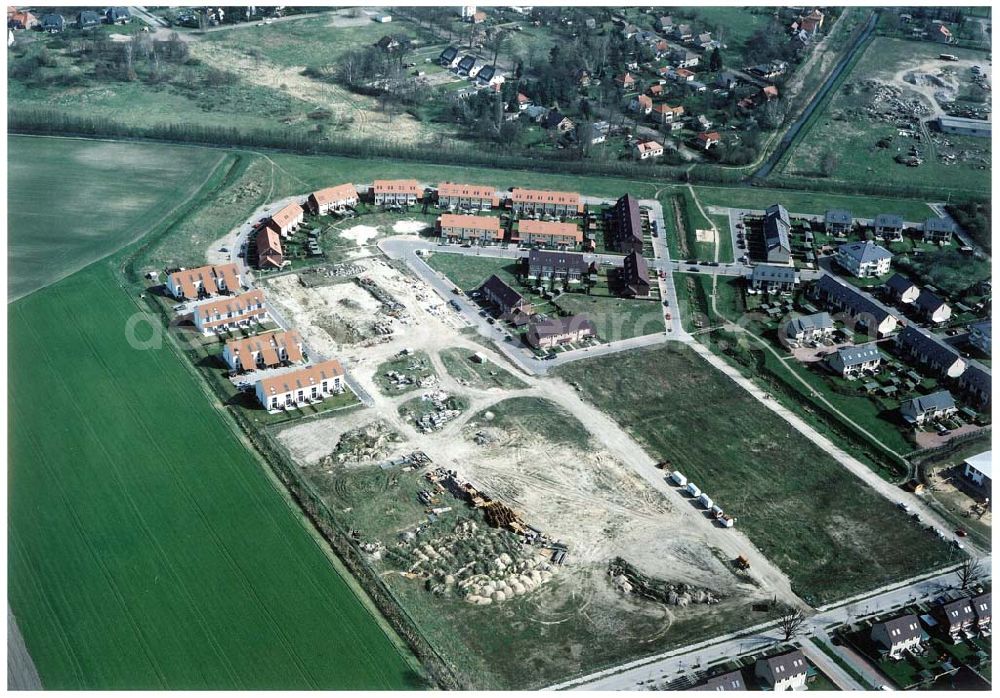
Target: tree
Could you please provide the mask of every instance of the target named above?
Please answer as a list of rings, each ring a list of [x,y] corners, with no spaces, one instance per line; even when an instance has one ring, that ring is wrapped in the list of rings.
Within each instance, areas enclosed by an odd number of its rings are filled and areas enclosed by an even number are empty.
[[[710,55],[709,62],[709,71],[716,72],[722,70],[723,65],[720,53],[719,48],[715,48]]]
[[[802,611],[786,606],[781,609],[778,621],[778,627],[781,631],[785,642],[790,641],[800,630],[806,619]]]
[[[981,561],[977,558],[970,557],[966,557],[956,571],[960,582],[960,588],[963,590],[967,589],[970,583],[982,574],[983,568]]]

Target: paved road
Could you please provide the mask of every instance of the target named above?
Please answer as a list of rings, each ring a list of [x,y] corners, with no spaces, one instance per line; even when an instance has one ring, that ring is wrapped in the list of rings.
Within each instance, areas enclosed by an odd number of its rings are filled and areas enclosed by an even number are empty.
[[[137,16],[141,19],[148,25],[153,28],[169,28],[170,24],[162,18],[156,16],[150,13],[142,6],[129,6],[130,15]]]
[[[761,624],[743,630],[648,658],[633,662],[549,687],[550,690],[566,689],[587,690],[643,690],[652,682],[668,681],[677,678],[678,674],[722,660],[741,656],[765,649],[784,641],[780,631],[766,624]],[[875,591],[869,598],[836,606],[815,614],[807,619],[800,632],[800,639],[815,636],[824,637],[826,627],[843,624],[897,609],[905,605],[932,598],[951,588],[957,588],[960,579],[952,570]],[[872,683],[878,685],[885,682],[876,678]],[[989,558],[984,559],[988,569]]]

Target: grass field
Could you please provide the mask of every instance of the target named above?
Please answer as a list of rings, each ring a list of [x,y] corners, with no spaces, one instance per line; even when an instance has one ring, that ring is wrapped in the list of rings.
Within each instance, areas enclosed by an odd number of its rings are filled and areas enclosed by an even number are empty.
[[[478,287],[492,275],[496,274],[506,282],[516,286],[515,269],[515,264],[512,260],[489,257],[477,257],[457,254],[439,253],[426,258],[426,263],[433,269],[443,274],[459,288],[467,293]]]
[[[990,190],[989,168],[980,169],[969,163],[943,164],[933,153],[929,153],[926,140],[920,144],[925,153],[924,162],[920,167],[909,167],[893,162],[899,145],[904,155],[914,141],[898,136],[898,129],[890,123],[871,120],[852,111],[865,104],[867,96],[860,86],[861,80],[873,78],[889,83],[896,72],[925,63],[940,68],[945,66],[938,58],[942,48],[936,43],[877,37],[869,45],[841,86],[803,132],[783,168],[785,174],[821,178],[821,162],[826,151],[836,151],[839,160],[829,178],[841,181],[883,181],[986,193]],[[947,139],[959,149],[982,153],[989,159],[990,139],[948,135]],[[984,52],[950,47],[948,51],[960,57],[985,64],[987,56]],[[875,143],[885,137],[894,137],[892,148],[876,149]],[[904,97],[913,98],[916,93],[910,92]]]
[[[440,357],[448,373],[457,380],[465,381],[467,385],[480,389],[498,388],[509,389],[519,389],[528,387],[526,383],[505,369],[486,359],[479,363],[472,360],[469,350],[452,348],[440,351]]]
[[[178,204],[192,195],[227,156],[211,149],[161,146],[153,147],[135,144],[12,136],[8,138],[8,180],[17,183],[8,194],[8,295],[14,300],[64,277],[113,252],[146,233]]]
[[[585,396],[615,418],[659,459],[667,459],[706,490],[726,511],[732,511],[751,540],[790,577],[794,590],[810,603],[820,604],[912,575],[948,560],[950,551],[937,537],[918,526],[728,380],[712,370],[687,348],[672,346],[623,354],[613,366],[599,360],[580,361],[559,369],[559,375],[580,385]]]
[[[517,431],[541,437],[553,442],[584,448],[591,440],[589,432],[576,418],[561,407],[543,398],[530,397],[508,398],[492,405],[486,410],[473,417],[472,421],[482,424],[487,422],[493,426]],[[484,416],[488,411],[493,417],[488,421]]]

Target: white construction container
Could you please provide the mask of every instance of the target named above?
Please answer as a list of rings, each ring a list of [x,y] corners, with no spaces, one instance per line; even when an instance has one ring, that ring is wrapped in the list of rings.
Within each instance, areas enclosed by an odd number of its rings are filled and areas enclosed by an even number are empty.
[[[722,509],[717,505],[713,505],[710,510],[712,515],[717,518],[721,517],[724,513]]]
[[[679,486],[683,487],[687,485],[687,478],[678,470],[670,474],[670,479]]]
[[[698,498],[701,494],[701,490],[693,483],[688,483],[686,487],[686,491],[694,498]]]
[[[719,520],[725,528],[730,528],[734,526],[735,520],[733,517],[727,515],[723,515]]]
[[[699,503],[707,509],[711,509],[713,506],[713,502],[711,498],[706,494],[702,493],[698,498]]]

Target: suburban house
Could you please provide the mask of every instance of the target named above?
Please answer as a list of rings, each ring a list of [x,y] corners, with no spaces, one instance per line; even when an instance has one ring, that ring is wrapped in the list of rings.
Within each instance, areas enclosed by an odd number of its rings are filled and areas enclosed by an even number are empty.
[[[442,51],[439,57],[439,64],[450,69],[458,57],[458,49],[453,46],[449,46]]]
[[[693,37],[693,33],[689,24],[684,23],[675,26],[674,29],[673,34],[675,38],[681,41],[688,41]]]
[[[680,69],[685,69],[694,67],[698,65],[700,61],[700,55],[685,48],[678,48],[670,54],[670,59],[675,68]]]
[[[39,26],[40,22],[38,18],[29,11],[23,10],[18,10],[12,7],[8,7],[8,28],[15,30],[29,30]]]
[[[765,102],[769,102],[773,100],[778,98],[779,94],[778,88],[773,85],[769,85],[762,88],[761,92],[761,96],[763,97]]]
[[[963,474],[968,481],[977,486],[989,491],[991,490],[992,470],[992,451],[988,451],[974,455],[968,458],[964,461]]]
[[[466,55],[460,59],[456,67],[457,72],[462,73],[469,74],[475,66],[477,59],[474,55]]]
[[[718,145],[721,141],[721,137],[719,133],[714,131],[709,132],[703,132],[698,134],[696,138],[699,146],[704,150],[708,150],[713,146]]]
[[[542,122],[542,126],[547,129],[555,129],[561,133],[566,133],[573,130],[575,126],[574,122],[556,109],[551,109]]]
[[[969,331],[969,340],[970,344],[988,356],[991,356],[991,321],[988,320],[972,324]]]
[[[408,206],[415,205],[423,193],[421,186],[416,180],[409,179],[407,180],[375,180],[372,185],[373,197],[375,205],[385,205]]]
[[[710,678],[704,683],[694,687],[688,690],[705,691],[746,691],[747,688],[743,680],[742,674],[739,670],[729,672]]]
[[[510,201],[512,210],[519,214],[547,214],[559,216],[576,216],[583,213],[584,208],[579,193],[522,189],[516,188],[511,191]]]
[[[751,289],[765,293],[780,293],[792,291],[800,285],[800,276],[797,270],[791,267],[760,264],[753,267],[747,278]]]
[[[681,118],[684,113],[684,106],[671,106],[665,103],[661,103],[654,106],[651,112],[652,120],[659,124],[664,124],[669,123]]]
[[[358,203],[359,199],[357,191],[354,185],[349,183],[336,186],[325,188],[312,193],[308,198],[307,205],[312,212],[319,215],[327,214],[331,211],[341,211],[346,208],[354,208]]]
[[[788,339],[795,343],[801,344],[820,340],[830,337],[834,333],[835,327],[832,317],[826,312],[812,314],[795,318],[787,323],[785,331]]]
[[[966,369],[967,363],[953,347],[934,335],[911,325],[904,328],[902,332],[896,337],[896,348],[901,355],[920,364],[942,378],[958,378]]]
[[[299,204],[292,202],[273,213],[264,225],[265,228],[269,228],[280,234],[283,237],[288,237],[304,219],[304,210]]]
[[[532,315],[532,303],[494,274],[489,277],[480,288],[483,297],[498,308],[501,315],[513,316],[519,314],[526,316]]]
[[[712,126],[712,122],[703,114],[699,114],[695,119],[696,126],[699,130],[704,131],[709,131]]]
[[[551,316],[543,320],[531,323],[525,337],[528,344],[537,349],[548,349],[565,344],[576,342],[596,335],[596,331],[592,322],[585,315],[561,316]]]
[[[530,280],[549,281],[564,280],[570,284],[579,283],[587,276],[596,271],[594,264],[586,262],[582,254],[532,249],[526,258],[522,258],[522,262],[526,267],[526,278]]]
[[[731,90],[738,86],[742,81],[742,79],[738,73],[730,70],[723,70],[718,75],[716,79],[716,85],[721,88],[727,90]]]
[[[646,141],[644,142],[637,142],[635,146],[635,153],[637,158],[642,160],[664,156],[664,148],[660,143],[653,141]]]
[[[885,287],[886,293],[893,301],[904,304],[914,303],[920,294],[920,288],[906,277],[896,273],[886,282]]]
[[[877,214],[873,220],[872,228],[874,237],[889,241],[898,241],[902,240],[902,234],[904,227],[904,222],[902,216],[895,214]]]
[[[988,408],[991,402],[991,373],[980,364],[972,362],[959,378],[959,385],[967,397],[979,407],[984,409]]]
[[[294,407],[301,404],[321,401],[344,390],[344,371],[339,361],[334,359],[315,364],[290,372],[257,381],[255,390],[259,403],[269,411],[273,411]]]
[[[533,104],[532,100],[524,94],[519,92],[516,97],[518,108],[519,111],[523,111]]]
[[[842,244],[835,249],[834,258],[841,267],[858,278],[879,277],[889,273],[892,254],[884,248],[869,241]]]
[[[957,407],[950,392],[946,390],[941,390],[928,395],[920,396],[904,401],[900,405],[900,414],[906,422],[920,427],[927,422],[951,416],[957,412]]]
[[[683,67],[676,68],[672,74],[673,79],[679,82],[688,82],[694,80],[695,76],[695,73]]]
[[[472,185],[443,182],[438,185],[437,192],[437,200],[439,208],[463,208],[485,210],[500,206],[500,198],[495,187],[487,185]]]
[[[940,606],[937,610],[937,615],[942,631],[950,635],[952,639],[957,641],[961,635],[967,631],[971,632],[976,621],[976,616],[969,598],[963,598]]]
[[[636,85],[636,80],[628,71],[622,75],[614,79],[615,83],[620,86],[626,91],[634,89]]]
[[[650,281],[647,261],[639,252],[634,250],[625,256],[621,270],[622,294],[627,297],[647,297],[650,292]]]
[[[791,259],[791,251],[789,235],[791,228],[789,215],[786,209],[779,203],[766,208],[763,223],[765,242],[767,254],[766,262],[788,264]]]
[[[77,18],[77,24],[80,29],[86,29],[98,26],[102,24],[103,18],[98,12],[87,10],[78,13]]]
[[[937,217],[935,218],[929,218],[924,222],[923,229],[923,241],[939,244],[949,244],[955,228],[954,223],[949,220],[944,218]]]
[[[196,268],[177,271],[170,274],[167,279],[167,289],[173,297],[179,300],[193,300],[223,294],[239,293],[244,284],[236,263],[218,265],[208,265]]]
[[[860,290],[839,281],[831,275],[825,273],[812,289],[812,295],[834,309],[846,313],[856,325],[874,332],[881,338],[890,334],[897,328],[898,319],[888,308]]]
[[[919,650],[923,636],[917,616],[912,614],[908,614],[897,618],[873,624],[871,632],[871,638],[891,659],[900,659],[906,652]]]
[[[269,332],[246,338],[228,340],[223,351],[223,357],[231,371],[240,373],[263,369],[274,368],[293,363],[300,363],[303,359],[303,347],[301,338],[297,330]]]
[[[989,635],[991,628],[991,592],[987,592],[972,598],[973,609],[977,617],[977,629],[982,633]]]
[[[839,209],[827,210],[824,217],[825,232],[832,235],[842,236],[847,234],[853,228],[853,217],[850,211]]]
[[[608,242],[610,247],[615,250],[624,253],[635,251],[641,253],[643,248],[643,229],[638,200],[632,194],[625,194],[617,200],[614,206],[605,211],[605,231],[609,238]]]
[[[574,73],[573,78],[575,83],[581,88],[590,87],[592,80],[592,76],[590,72],[584,68],[579,68]]]
[[[672,32],[674,28],[674,24],[672,16],[661,16],[659,19],[659,23],[660,29],[664,32],[668,34]]]
[[[927,26],[926,31],[928,38],[932,41],[943,43],[951,43],[953,40],[953,35],[949,28],[943,24],[933,22]]]
[[[595,145],[606,141],[610,128],[610,123],[606,121],[600,121],[589,124],[589,133],[581,137],[588,139],[590,144]]]
[[[284,260],[282,247],[280,237],[276,231],[268,227],[261,228],[256,236],[255,241],[258,262],[257,265],[260,268],[280,268],[283,264]]]
[[[492,86],[502,85],[505,81],[504,76],[499,72],[495,66],[491,65],[485,65],[476,73],[476,80],[481,83]]]
[[[806,659],[801,650],[797,649],[781,655],[757,660],[754,669],[754,674],[767,689],[777,691],[805,689],[808,666]]]
[[[951,316],[952,312],[950,306],[946,303],[940,297],[933,293],[925,289],[921,290],[914,304],[916,308],[923,318],[930,322],[937,324],[947,321]]]
[[[50,33],[57,33],[63,31],[65,27],[65,20],[61,14],[55,13],[50,13],[42,16],[40,24],[40,27],[42,31]]]
[[[865,372],[875,372],[881,364],[882,357],[875,342],[865,344],[856,346],[843,347],[827,357],[826,362],[831,370],[841,376],[852,380]]]
[[[131,19],[131,15],[128,7],[111,7],[105,12],[105,17],[108,24],[125,24],[129,23]]]
[[[657,83],[650,86],[647,91],[651,97],[662,97],[665,91],[664,85]],[[647,114],[650,112],[646,112]]]
[[[491,217],[471,215],[441,214],[438,219],[440,238],[449,242],[460,241],[475,241],[481,244],[497,244],[503,241],[503,231],[500,219],[496,216]]]
[[[631,100],[630,105],[630,109],[635,112],[645,115],[648,115],[652,112],[653,104],[651,97],[647,95],[641,94]]]
[[[528,219],[520,219],[518,223],[518,235],[520,243],[526,245],[537,245],[573,247],[583,242],[583,233],[575,223],[568,223]]]
[[[248,326],[254,323],[260,323],[266,320],[267,314],[264,304],[264,292],[258,288],[236,296],[224,297],[196,306],[193,313],[193,321],[198,330],[206,335],[225,330]]]

